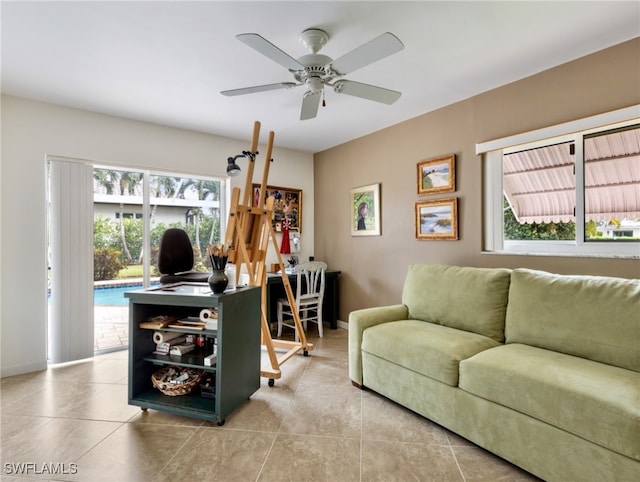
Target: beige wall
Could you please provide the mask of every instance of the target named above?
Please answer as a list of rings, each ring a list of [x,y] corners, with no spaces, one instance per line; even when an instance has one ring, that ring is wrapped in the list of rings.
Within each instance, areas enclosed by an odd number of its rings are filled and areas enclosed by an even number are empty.
[[[47,155],[71,157],[127,167],[210,176],[226,176],[227,156],[236,154],[249,147],[253,124],[247,125],[246,139],[239,140],[114,117],[10,96],[2,95],[1,128],[2,136],[0,174],[0,219],[2,224],[0,281],[2,288],[0,299],[0,376],[7,376],[45,368],[47,360],[46,344],[47,326],[47,223],[45,191],[46,182],[45,159]],[[273,155],[274,163],[270,166],[269,184],[303,189],[303,219],[302,246],[302,256],[313,254],[313,215],[314,209],[313,158],[311,154],[277,147],[277,135]],[[244,188],[247,160],[239,160],[244,174],[232,179],[232,186]],[[265,157],[258,155],[253,180],[261,179]],[[262,125],[259,152],[265,152],[263,145],[272,126]],[[272,247],[268,260],[276,258]]]
[[[524,267],[561,273],[590,274],[640,278],[640,260],[482,254],[482,174],[480,157],[475,154],[475,144],[634,105],[640,104],[640,38],[611,48],[427,114],[315,155],[315,257],[328,262],[330,268],[342,270],[340,290],[341,300],[339,318],[347,322],[349,312],[356,309],[399,302],[407,266],[412,263],[442,263],[483,267]],[[419,241],[415,239],[414,207],[417,200],[450,197],[450,193],[419,198],[417,194],[416,162],[451,153],[456,155],[457,190],[453,195],[458,198],[460,241]],[[374,237],[350,237],[349,205],[351,188],[381,182],[381,215],[382,235]]]

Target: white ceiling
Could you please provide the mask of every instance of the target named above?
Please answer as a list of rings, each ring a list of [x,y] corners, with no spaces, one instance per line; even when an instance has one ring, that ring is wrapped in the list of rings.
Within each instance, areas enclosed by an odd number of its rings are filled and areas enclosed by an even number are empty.
[[[2,0],[2,92],[10,94],[128,118],[249,140],[254,120],[261,120],[263,131],[275,131],[275,145],[314,153],[619,43],[640,36],[640,3],[636,1],[500,2],[469,1],[377,2],[242,2],[201,1],[197,2],[11,2]],[[389,30],[405,44],[404,50],[350,74],[345,78],[402,91],[401,99],[390,106],[340,94],[325,88],[327,107],[321,107],[315,119],[299,121],[303,87],[232,97],[220,95],[221,90],[293,80],[285,69],[234,38],[237,33],[256,32],[295,58],[308,53],[297,39],[301,31],[311,27],[324,29],[331,37],[320,53],[335,58]]]

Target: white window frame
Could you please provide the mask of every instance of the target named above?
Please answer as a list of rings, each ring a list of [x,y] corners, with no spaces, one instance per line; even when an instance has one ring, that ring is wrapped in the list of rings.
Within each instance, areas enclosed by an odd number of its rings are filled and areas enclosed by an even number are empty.
[[[584,241],[585,220],[584,209],[584,179],[583,138],[588,134],[640,123],[640,105],[563,124],[488,142],[476,144],[476,153],[483,156],[483,169],[484,253],[561,256],[623,258],[640,258],[640,242],[610,242]],[[547,241],[505,240],[503,230],[504,219],[502,155],[561,142],[575,142],[576,208],[575,227],[576,239],[569,241]]]

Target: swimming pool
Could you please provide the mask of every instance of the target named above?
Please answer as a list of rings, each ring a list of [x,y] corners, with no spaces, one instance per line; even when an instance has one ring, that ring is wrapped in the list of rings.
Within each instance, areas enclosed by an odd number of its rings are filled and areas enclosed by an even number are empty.
[[[128,298],[123,297],[125,292],[143,288],[143,284],[139,284],[135,285],[124,285],[104,287],[98,287],[94,288],[94,305],[121,306],[128,306],[129,302]],[[157,283],[150,285],[153,286],[157,285]]]

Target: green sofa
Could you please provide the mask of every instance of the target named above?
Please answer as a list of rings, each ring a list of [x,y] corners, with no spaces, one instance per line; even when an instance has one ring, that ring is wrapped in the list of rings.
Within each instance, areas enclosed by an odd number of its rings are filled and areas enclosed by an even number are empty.
[[[375,391],[433,421],[547,481],[640,481],[640,280],[590,276],[568,276],[524,269],[492,269],[434,265],[411,265],[402,292],[402,304],[353,311],[349,317],[349,374],[354,385]]]

